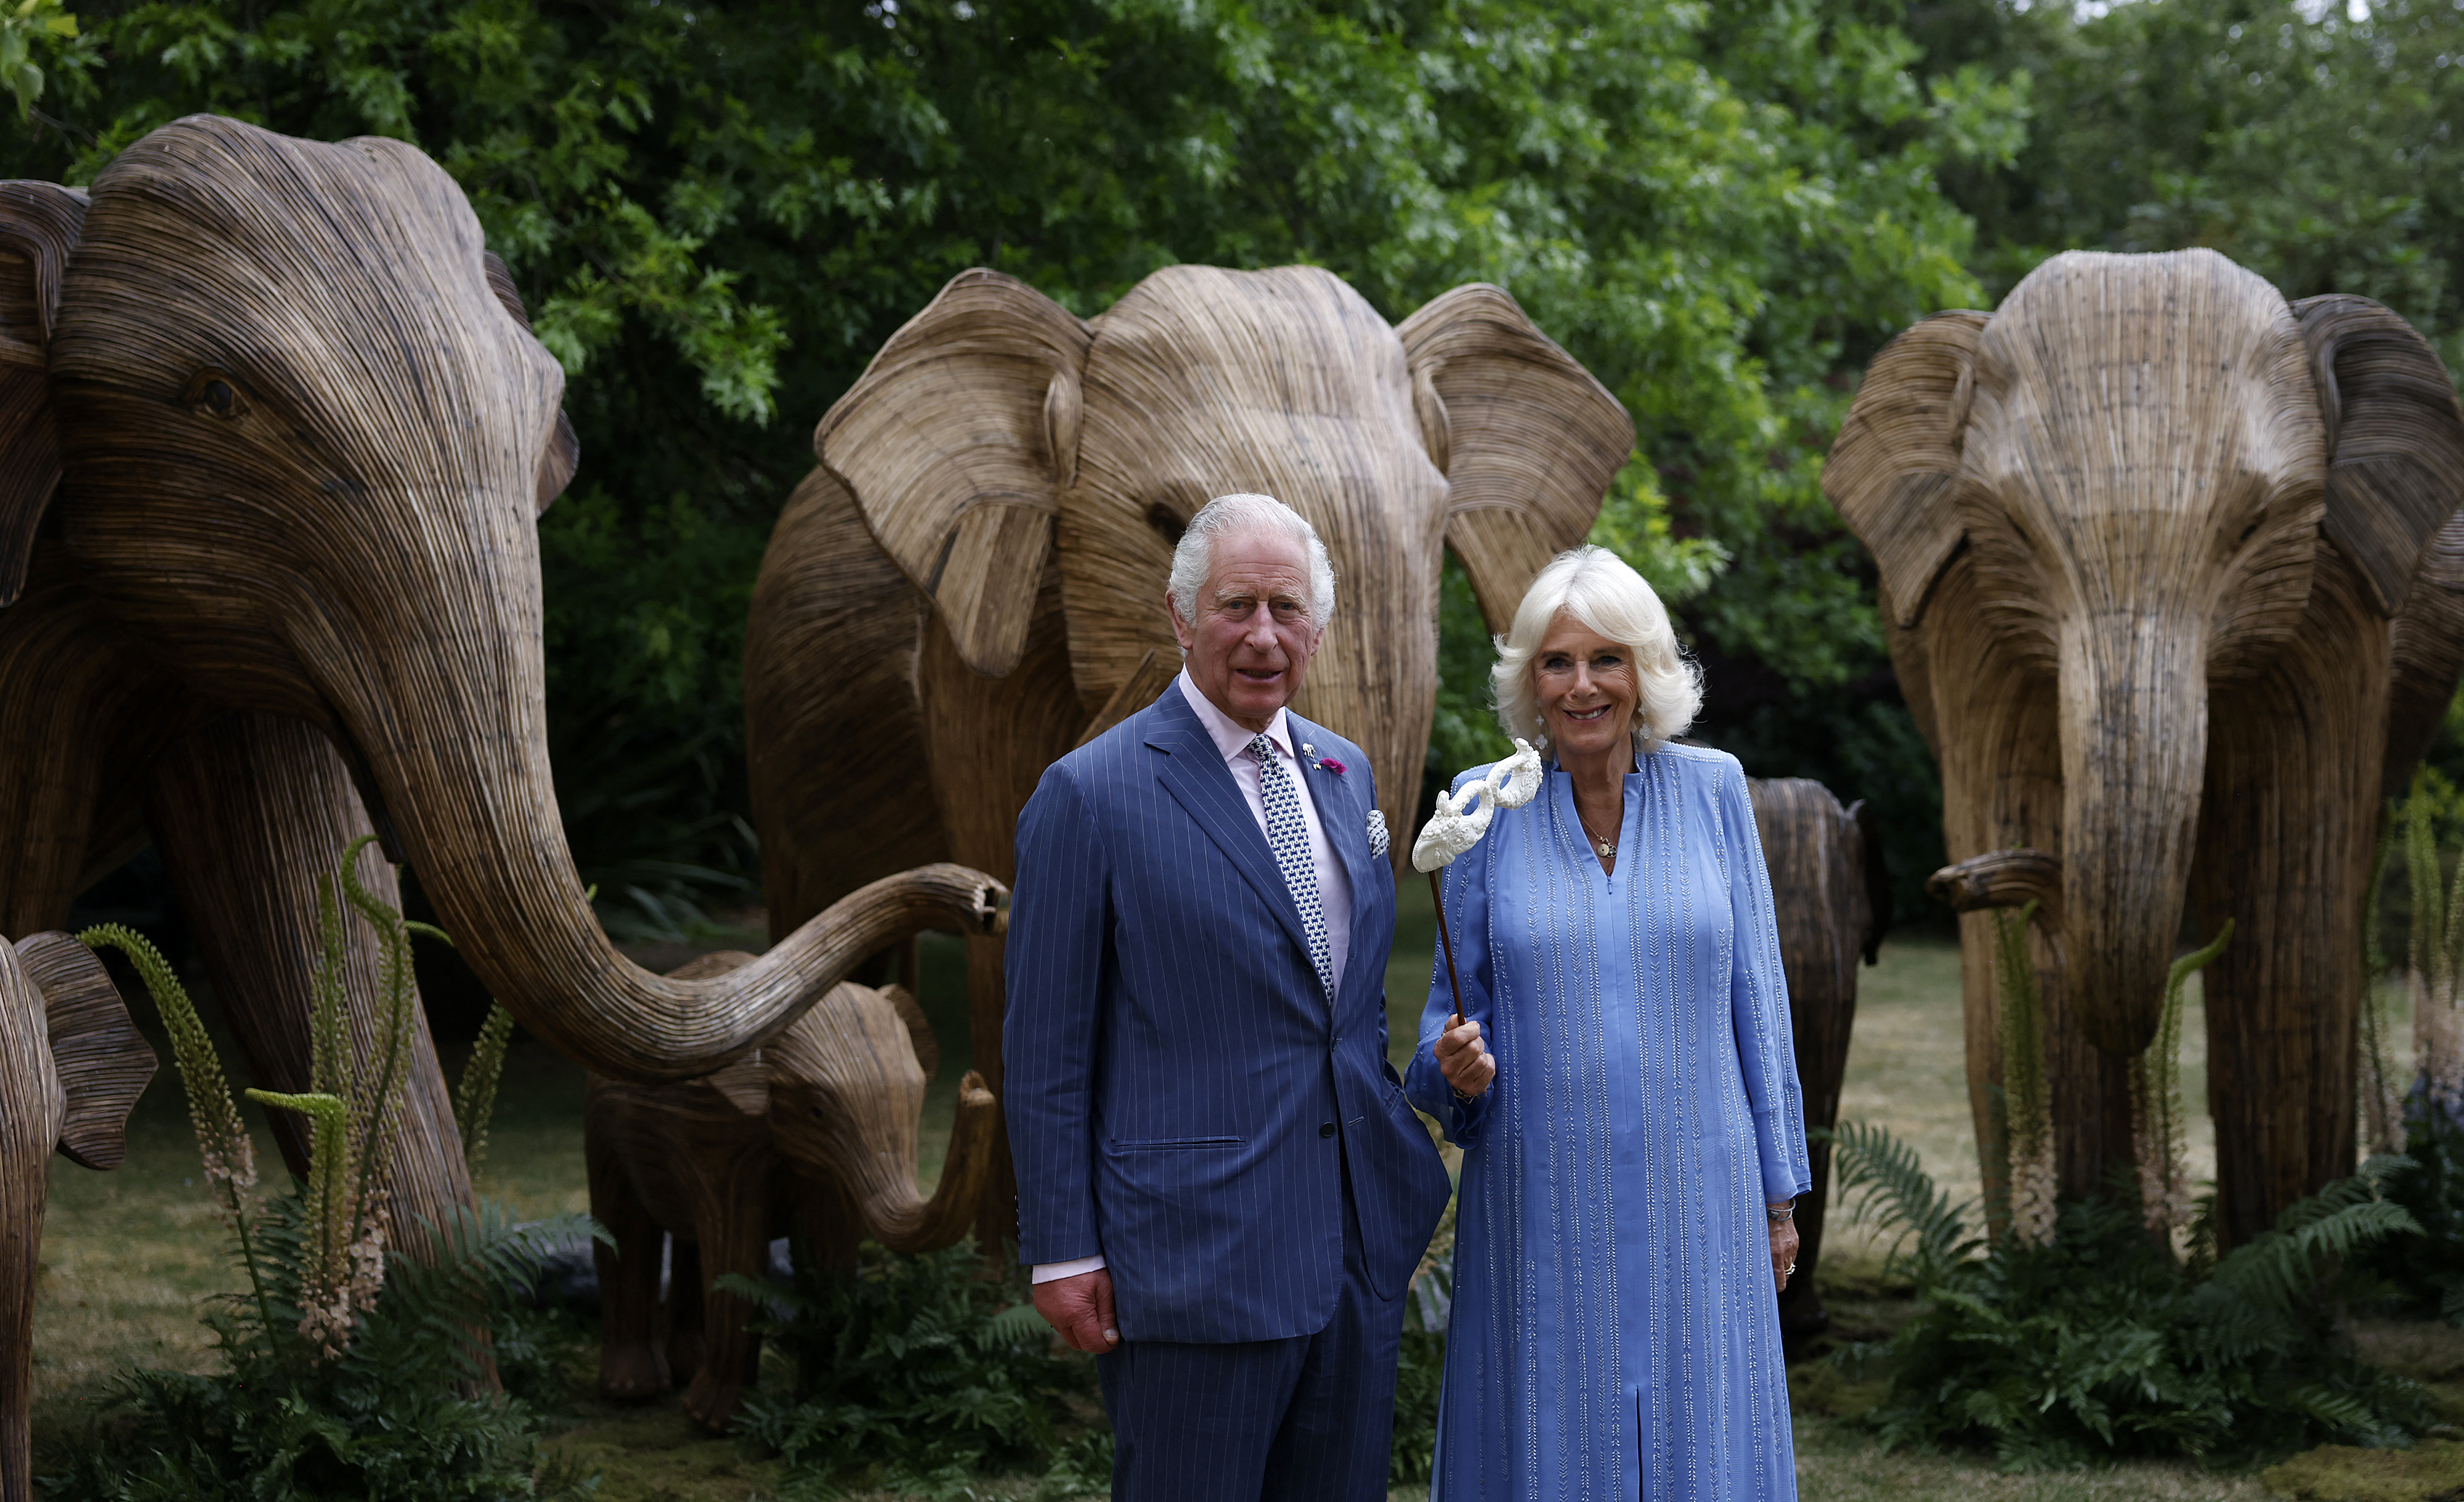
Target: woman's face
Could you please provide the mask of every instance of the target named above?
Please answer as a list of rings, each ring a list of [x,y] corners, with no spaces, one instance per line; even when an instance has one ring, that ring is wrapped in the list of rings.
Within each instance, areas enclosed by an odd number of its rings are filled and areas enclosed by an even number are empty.
[[[1538,704],[1545,729],[1562,760],[1570,754],[1577,758],[1618,752],[1628,744],[1640,692],[1637,671],[1627,648],[1597,633],[1565,610],[1555,616],[1531,661]]]

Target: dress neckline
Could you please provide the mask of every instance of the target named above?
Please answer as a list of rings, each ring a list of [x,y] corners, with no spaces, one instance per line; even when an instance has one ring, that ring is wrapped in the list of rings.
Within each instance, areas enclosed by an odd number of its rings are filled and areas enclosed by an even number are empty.
[[[1630,869],[1628,854],[1636,850],[1635,830],[1639,825],[1636,811],[1639,803],[1640,766],[1622,774],[1620,808],[1617,834],[1617,863],[1616,871],[1603,870],[1596,850],[1592,846],[1575,806],[1571,774],[1552,759],[1546,763],[1547,779],[1553,804],[1574,838],[1575,848],[1590,877],[1616,892],[1619,875]]]

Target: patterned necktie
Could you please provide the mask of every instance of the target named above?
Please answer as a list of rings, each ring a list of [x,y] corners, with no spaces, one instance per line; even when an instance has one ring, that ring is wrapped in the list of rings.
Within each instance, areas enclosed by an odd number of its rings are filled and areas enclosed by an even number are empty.
[[[1267,736],[1259,733],[1246,747],[1260,766],[1262,797],[1268,835],[1278,867],[1300,914],[1312,965],[1330,998],[1333,993],[1331,946],[1322,909],[1313,858],[1297,791]]]

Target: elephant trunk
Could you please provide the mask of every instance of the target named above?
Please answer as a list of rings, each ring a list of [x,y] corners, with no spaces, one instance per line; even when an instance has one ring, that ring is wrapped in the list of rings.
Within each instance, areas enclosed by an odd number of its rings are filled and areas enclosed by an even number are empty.
[[[2065,1008],[2096,1049],[2118,1058],[2135,1058],[2153,1038],[2179,927],[2200,804],[2207,740],[2206,622],[2167,612],[2137,611],[2081,622],[2065,632],[2060,658],[2060,734],[2063,772],[2062,928],[2067,958]]]
[[[997,932],[1004,888],[979,872],[950,864],[928,865],[874,881],[816,915],[760,957],[728,974],[696,980],[661,977],[632,963],[608,940],[586,896],[564,836],[546,756],[542,697],[513,693],[487,704],[452,692],[457,685],[538,681],[533,674],[441,670],[412,693],[377,694],[344,713],[353,740],[366,759],[390,823],[462,955],[492,993],[532,1031],[591,1071],[644,1083],[707,1074],[782,1029],[870,955],[926,927]],[[493,645],[537,653],[537,632],[507,630]],[[390,702],[396,714],[366,712]]]
[[[961,1082],[955,1126],[940,1180],[929,1201],[919,1194],[912,1178],[901,1172],[877,1185],[868,1184],[860,1198],[860,1210],[870,1236],[891,1250],[908,1253],[936,1249],[954,1245],[970,1231],[995,1163],[1000,1111],[981,1074],[971,1070]]]

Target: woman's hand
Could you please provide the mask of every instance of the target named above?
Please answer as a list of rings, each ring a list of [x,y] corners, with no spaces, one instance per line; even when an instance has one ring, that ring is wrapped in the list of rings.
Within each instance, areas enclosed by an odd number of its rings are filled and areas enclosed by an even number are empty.
[[[1798,1233],[1792,1219],[1770,1222],[1771,1252],[1777,1289],[1784,1292],[1794,1270],[1799,1243]]]
[[[1449,1028],[1435,1043],[1434,1055],[1442,1075],[1455,1093],[1466,1098],[1477,1098],[1489,1087],[1497,1072],[1496,1061],[1486,1051],[1481,1037],[1481,1026],[1476,1022],[1466,1022],[1458,1015]]]

